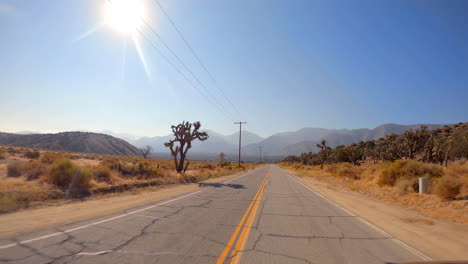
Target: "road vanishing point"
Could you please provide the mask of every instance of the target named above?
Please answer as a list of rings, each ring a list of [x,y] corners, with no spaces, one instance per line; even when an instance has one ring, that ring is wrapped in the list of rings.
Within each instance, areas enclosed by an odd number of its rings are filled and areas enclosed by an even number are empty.
[[[129,263],[133,264],[144,263],[269,263],[379,263],[430,260],[424,254],[396,239],[360,217],[342,208],[301,183],[284,170],[275,165],[266,165],[223,183],[201,183],[199,190],[103,217],[23,235],[0,241],[0,263]]]

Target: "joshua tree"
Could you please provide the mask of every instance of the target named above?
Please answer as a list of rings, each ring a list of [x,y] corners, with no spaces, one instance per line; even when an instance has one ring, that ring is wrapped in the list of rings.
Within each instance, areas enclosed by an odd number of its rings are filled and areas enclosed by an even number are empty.
[[[223,152],[221,152],[219,156],[220,157],[220,161],[219,165],[222,167],[226,166],[227,164],[227,162],[225,158],[225,153]]]
[[[405,154],[407,154],[409,159],[413,159],[415,154],[421,150],[422,150],[424,146],[429,138],[429,134],[427,130],[427,126],[422,125],[420,129],[414,130],[410,129],[404,132],[403,136],[403,140],[407,149]]]
[[[394,133],[391,133],[385,137],[385,140],[379,145],[381,145],[381,149],[382,159],[385,160],[390,161],[394,161],[398,159],[401,159],[407,156],[407,148],[405,143],[401,137]]]
[[[326,141],[324,140],[322,140],[321,143],[316,145],[317,147],[321,149],[319,153],[320,155],[320,168],[323,169],[323,167],[324,163],[328,160],[328,153],[331,149],[330,147],[326,146]]]
[[[434,162],[434,149],[436,141],[435,136],[436,138],[436,134],[435,133],[431,133],[424,147],[424,155],[422,160],[425,162]]]
[[[452,138],[450,137],[440,137],[435,140],[435,142],[434,161],[440,163],[438,164],[447,166],[449,157],[449,154],[452,148],[453,142]]]
[[[148,145],[145,147],[140,149],[141,152],[145,160],[146,159],[147,159],[148,156],[151,155],[152,151],[152,147]]]
[[[179,173],[185,172],[188,166],[188,161],[185,167],[184,166],[186,160],[186,156],[188,151],[192,145],[192,141],[197,139],[201,141],[208,139],[208,133],[199,131],[201,125],[199,121],[193,123],[186,122],[184,121],[176,126],[171,126],[173,134],[175,138],[164,144],[165,146],[170,148],[172,156],[174,157],[175,167],[176,171]]]

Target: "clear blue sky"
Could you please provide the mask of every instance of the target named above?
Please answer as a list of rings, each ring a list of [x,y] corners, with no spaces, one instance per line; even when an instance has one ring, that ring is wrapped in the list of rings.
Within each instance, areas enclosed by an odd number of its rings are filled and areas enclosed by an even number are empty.
[[[152,0],[145,0],[146,15],[155,29],[210,90],[213,97],[230,112],[233,119],[249,121],[247,129],[264,136],[305,127],[346,128],[371,128],[383,123],[450,123],[468,120],[468,0],[413,1],[407,0],[332,1],[238,0],[234,1],[204,0],[199,1],[159,0],[201,58],[240,113],[236,113],[224,99]],[[237,129],[231,120],[221,113],[163,61],[145,41],[141,39],[141,48],[148,66],[149,77],[130,38],[104,25],[88,35],[82,35],[102,22],[104,0],[10,0],[0,0],[0,131],[18,131],[27,130],[53,132],[75,130],[108,130],[148,136],[169,134],[170,125],[183,120],[201,121],[204,126],[222,133],[232,133]],[[145,32],[159,48],[164,48],[149,32]]]

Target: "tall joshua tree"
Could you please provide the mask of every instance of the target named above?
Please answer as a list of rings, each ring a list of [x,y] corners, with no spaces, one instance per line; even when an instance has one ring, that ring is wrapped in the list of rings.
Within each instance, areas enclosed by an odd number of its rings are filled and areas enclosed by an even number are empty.
[[[320,155],[320,168],[323,169],[324,162],[325,163],[328,159],[328,152],[330,151],[330,147],[327,146],[325,140],[322,140],[321,143],[316,145],[317,147],[321,149],[319,153]]]
[[[430,136],[430,135],[427,130],[427,126],[422,125],[420,129],[414,130],[410,129],[404,132],[403,137],[403,142],[404,142],[407,149],[406,152],[407,156],[410,160],[414,158],[416,153],[423,149],[426,143]]]
[[[188,166],[189,162],[187,162],[185,168],[184,165],[186,160],[186,156],[188,151],[192,145],[192,141],[197,140],[203,141],[209,138],[207,132],[200,132],[201,123],[199,121],[192,123],[186,122],[184,121],[176,126],[171,126],[173,134],[175,138],[164,144],[165,146],[170,148],[171,153],[174,158],[176,172],[180,173],[185,172]]]

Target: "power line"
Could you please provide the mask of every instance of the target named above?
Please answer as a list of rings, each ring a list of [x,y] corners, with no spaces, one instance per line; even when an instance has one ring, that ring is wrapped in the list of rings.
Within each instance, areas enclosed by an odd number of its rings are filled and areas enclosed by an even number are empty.
[[[144,23],[150,30],[162,43],[178,61],[185,69],[196,81],[205,91],[211,98],[213,100],[216,102],[216,99],[210,92],[210,91],[200,80],[187,66],[180,58],[167,44],[148,22],[142,18],[142,20]],[[223,106],[220,102],[217,102],[219,104],[220,108],[223,108],[223,111],[228,113],[228,112]]]
[[[176,25],[175,23],[167,13],[158,0],[154,0],[154,1],[158,6],[174,28],[191,52],[208,75],[215,85],[215,86],[225,99],[233,108],[239,115],[240,113],[238,110],[232,102],[226,95],[223,90],[219,87],[218,83],[197,54],[190,44],[188,42]]]
[[[229,119],[235,121],[219,102],[216,101],[216,98],[213,97],[208,90],[193,73],[181,60],[168,46],[162,39],[144,19],[143,16],[139,18],[144,22],[154,35],[156,35],[166,47],[177,59],[184,67],[197,81],[206,91],[210,95],[214,98],[211,99],[202,91],[178,68],[151,42],[148,38],[140,29],[136,28],[138,32],[162,58],[176,70],[189,84],[193,86],[197,92],[198,92],[211,104],[216,107]],[[111,4],[113,4],[112,0],[106,0]]]
[[[210,100],[191,80],[164,55],[147,37],[147,36],[140,31],[142,30],[136,29],[139,34],[140,32],[140,34],[161,57],[177,71],[187,82],[195,88],[195,90],[199,92],[202,96],[206,98],[208,102],[209,102],[214,106],[218,108],[227,118],[233,121],[234,121],[234,119],[218,105]]]

